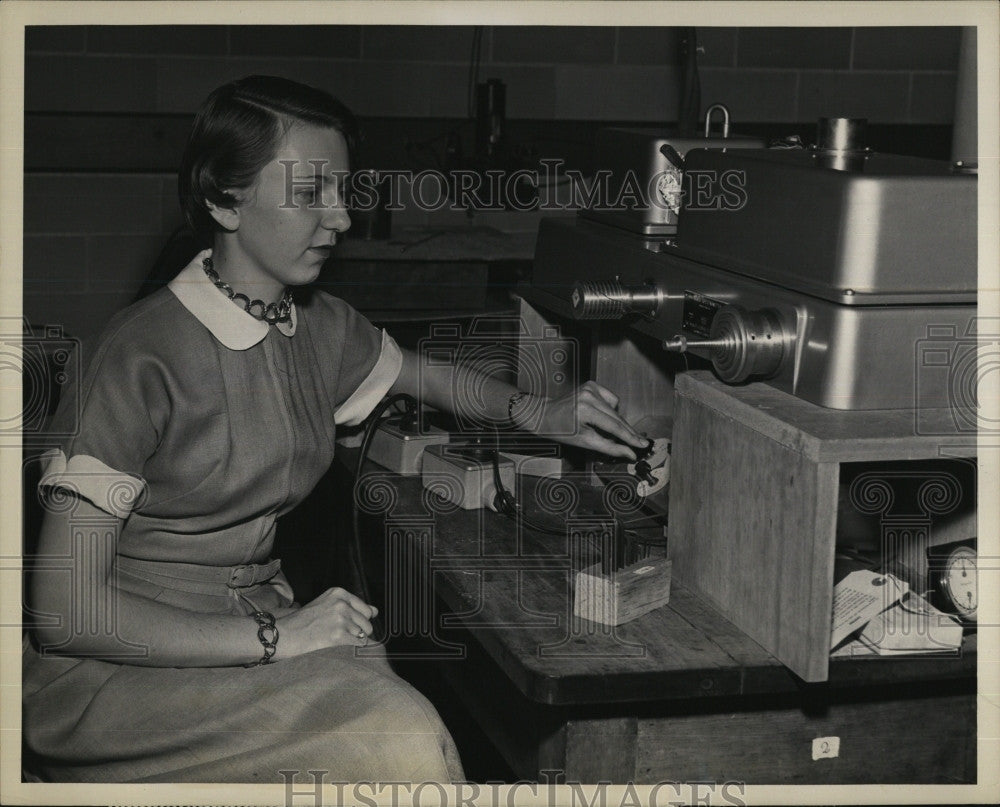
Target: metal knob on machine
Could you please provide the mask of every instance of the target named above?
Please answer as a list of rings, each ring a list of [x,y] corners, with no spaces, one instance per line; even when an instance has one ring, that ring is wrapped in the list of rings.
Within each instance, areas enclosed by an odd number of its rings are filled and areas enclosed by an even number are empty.
[[[663,342],[663,349],[674,352],[685,352],[693,347],[709,350],[715,372],[726,383],[739,383],[751,377],[770,378],[778,374],[790,350],[793,336],[785,330],[780,313],[774,309],[748,310],[740,305],[726,305],[717,312],[712,320],[709,340],[690,340],[680,334]]]
[[[580,320],[609,320],[620,319],[631,314],[638,314],[651,319],[655,317],[663,299],[663,293],[652,281],[636,286],[626,286],[617,280],[609,282],[593,281],[582,281],[575,284],[571,297],[573,318]]]

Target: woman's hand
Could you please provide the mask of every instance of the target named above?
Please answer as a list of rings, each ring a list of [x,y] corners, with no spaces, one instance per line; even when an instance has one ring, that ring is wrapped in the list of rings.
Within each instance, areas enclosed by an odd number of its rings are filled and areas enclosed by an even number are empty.
[[[543,403],[542,415],[536,431],[538,435],[552,438],[568,444],[582,446],[610,456],[636,460],[635,452],[629,447],[644,448],[649,441],[637,433],[621,417],[617,411],[619,400],[614,393],[592,381],[588,381],[572,392]]]
[[[275,661],[292,657],[328,647],[343,645],[365,646],[373,630],[371,621],[378,613],[377,608],[367,604],[358,597],[340,588],[331,588],[306,605],[276,620],[279,638]]]

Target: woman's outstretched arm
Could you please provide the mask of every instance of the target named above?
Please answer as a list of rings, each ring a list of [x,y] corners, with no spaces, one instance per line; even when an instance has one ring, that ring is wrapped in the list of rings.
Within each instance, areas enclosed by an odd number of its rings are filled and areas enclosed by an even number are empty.
[[[534,434],[594,450],[610,456],[635,459],[633,448],[643,448],[648,443],[617,413],[618,397],[612,392],[590,380],[562,397],[540,400],[519,396],[520,389],[467,365],[420,365],[418,354],[403,348],[401,370],[392,388],[393,393],[407,393],[436,408],[466,417],[504,426],[513,425],[528,429]],[[465,400],[456,390],[476,390],[475,400]],[[529,412],[538,412],[538,417],[527,418]]]

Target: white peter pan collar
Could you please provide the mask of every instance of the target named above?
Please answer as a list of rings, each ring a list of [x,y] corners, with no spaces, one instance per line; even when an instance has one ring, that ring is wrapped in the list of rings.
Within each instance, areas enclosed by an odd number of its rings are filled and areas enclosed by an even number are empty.
[[[204,272],[202,261],[211,255],[211,250],[202,250],[167,286],[185,307],[226,347],[232,350],[247,350],[263,340],[271,326],[267,323],[254,317],[229,300],[211,281]],[[275,328],[287,337],[295,333],[297,319],[296,308],[292,302],[289,321],[275,324]]]

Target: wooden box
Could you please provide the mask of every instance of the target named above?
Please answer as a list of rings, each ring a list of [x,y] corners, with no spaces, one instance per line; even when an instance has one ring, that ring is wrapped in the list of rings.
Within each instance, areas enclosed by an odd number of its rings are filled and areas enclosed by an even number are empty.
[[[705,370],[676,376],[669,507],[668,550],[677,580],[710,600],[727,618],[804,680],[817,683],[828,679],[835,544],[841,462],[916,460],[975,455],[975,435],[955,435],[949,410],[921,410],[918,430],[914,410],[841,411],[818,407],[761,383],[727,386]]]
[[[624,624],[669,602],[670,590],[671,561],[663,557],[650,557],[609,573],[602,573],[600,563],[577,572],[574,599],[574,615],[604,625],[615,626]]]

